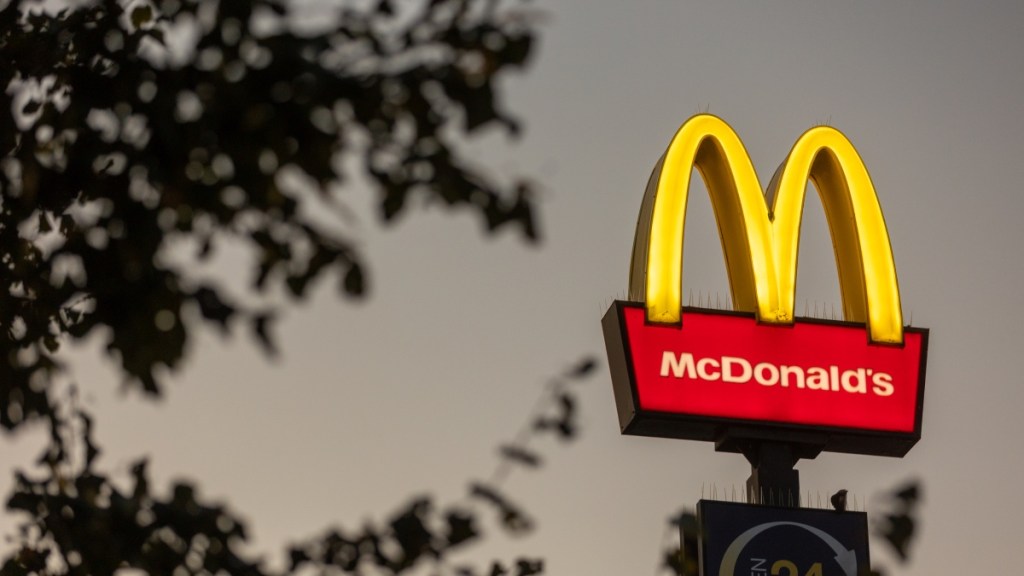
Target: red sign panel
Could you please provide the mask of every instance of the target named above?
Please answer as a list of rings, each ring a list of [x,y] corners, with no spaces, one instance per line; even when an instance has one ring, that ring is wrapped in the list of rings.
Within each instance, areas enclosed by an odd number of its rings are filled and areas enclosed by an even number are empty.
[[[878,454],[903,455],[920,437],[927,330],[906,328],[903,346],[870,344],[864,325],[803,319],[790,326],[760,324],[749,314],[703,310],[686,310],[683,326],[647,324],[642,304],[614,303],[604,322],[621,423],[625,433],[710,440],[717,440],[731,428],[799,429],[817,433],[825,450]]]

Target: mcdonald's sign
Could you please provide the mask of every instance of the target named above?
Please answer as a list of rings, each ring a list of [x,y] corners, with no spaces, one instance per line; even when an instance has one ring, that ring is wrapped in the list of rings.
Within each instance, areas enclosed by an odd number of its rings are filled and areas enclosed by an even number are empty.
[[[750,158],[737,134],[722,119],[704,113],[688,120],[675,135],[648,182],[637,225],[629,281],[629,301],[615,301],[602,320],[622,433],[714,441],[725,451],[734,436],[796,438],[826,451],[902,456],[920,439],[928,330],[904,326],[895,267],[887,230],[873,184],[857,151],[843,134],[832,127],[818,126],[801,135],[763,193]],[[690,175],[694,167],[705,182],[718,225],[730,283],[733,310],[725,311],[682,306],[683,239]],[[810,180],[818,191],[831,233],[841,287],[843,322],[794,316],[797,257],[805,191]]]

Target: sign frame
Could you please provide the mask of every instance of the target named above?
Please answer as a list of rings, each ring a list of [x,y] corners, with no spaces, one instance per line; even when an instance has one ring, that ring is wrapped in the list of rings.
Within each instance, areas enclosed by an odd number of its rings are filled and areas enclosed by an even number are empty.
[[[776,441],[802,446],[801,457],[812,458],[823,451],[902,457],[920,440],[923,422],[923,405],[927,359],[928,328],[905,327],[903,331],[921,333],[922,343],[913,432],[886,431],[841,427],[663,412],[641,409],[631,351],[626,331],[624,312],[626,308],[644,308],[644,302],[613,301],[602,322],[621,433],[629,435],[684,439],[715,442],[717,452],[743,452],[748,441]],[[863,323],[810,318],[795,318],[796,323],[811,323],[865,329]],[[683,307],[684,317],[686,311],[757,319],[754,313]]]

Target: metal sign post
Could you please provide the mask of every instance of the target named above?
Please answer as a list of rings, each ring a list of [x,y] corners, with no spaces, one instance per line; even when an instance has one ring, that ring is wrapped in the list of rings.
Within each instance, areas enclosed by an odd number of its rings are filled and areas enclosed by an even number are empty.
[[[745,451],[744,455],[752,465],[752,472],[746,483],[748,494],[753,495],[753,502],[783,506],[800,506],[800,496],[799,473],[794,467],[798,459],[794,452],[793,447],[787,444],[771,442],[761,442],[753,445],[749,451]]]

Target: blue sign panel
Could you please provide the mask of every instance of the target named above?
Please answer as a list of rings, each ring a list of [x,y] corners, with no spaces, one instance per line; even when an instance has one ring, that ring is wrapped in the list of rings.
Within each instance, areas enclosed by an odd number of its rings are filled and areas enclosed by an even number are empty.
[[[702,500],[698,504],[698,520],[700,527],[700,575],[705,576],[855,576],[868,573],[869,565],[867,515],[863,512],[841,512],[817,509],[791,508]]]

